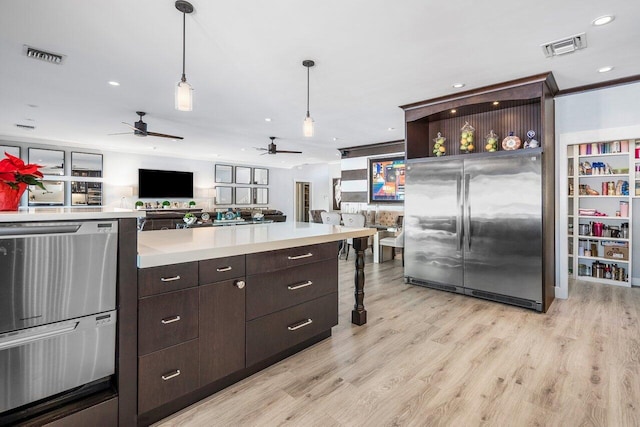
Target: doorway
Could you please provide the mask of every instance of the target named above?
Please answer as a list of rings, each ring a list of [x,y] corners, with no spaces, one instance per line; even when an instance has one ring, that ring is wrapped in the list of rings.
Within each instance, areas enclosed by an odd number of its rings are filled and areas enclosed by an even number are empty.
[[[295,182],[295,194],[294,198],[295,210],[295,218],[296,222],[309,222],[310,196],[310,190],[311,186],[310,182]]]

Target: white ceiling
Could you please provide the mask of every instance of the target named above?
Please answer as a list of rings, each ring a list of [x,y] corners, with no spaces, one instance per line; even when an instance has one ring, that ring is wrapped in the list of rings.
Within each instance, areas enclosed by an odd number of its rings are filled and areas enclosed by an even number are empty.
[[[560,90],[640,74],[639,24],[640,2],[628,0],[452,1],[390,0],[252,0],[232,1],[192,0],[195,10],[186,20],[186,77],[195,90],[193,112],[174,111],[174,86],[181,76],[182,14],[175,9],[173,0],[32,0],[26,1],[0,0],[0,135],[9,139],[89,147],[98,149],[282,167],[339,160],[337,148],[404,139],[402,105],[452,93],[453,82],[466,82],[465,90],[552,70]],[[581,32],[586,32],[588,49],[552,59],[545,58],[539,45]],[[146,111],[147,130],[184,136],[179,143],[162,138],[107,134],[128,131],[123,122],[134,123],[136,110]],[[306,69],[300,64],[305,58],[317,61],[310,71],[311,88],[310,111],[317,125],[314,138],[302,137],[302,123],[306,110]],[[25,57],[24,44],[66,55],[63,65],[54,65]],[[262,155],[252,147],[267,147],[269,136],[277,136],[279,150],[302,150],[304,154]],[[591,26],[593,18],[614,13],[615,21],[603,27]],[[598,73],[596,69],[608,65],[616,67],[610,73]],[[37,126],[31,131],[16,128],[16,123]],[[107,84],[110,79],[122,83],[118,88]]]

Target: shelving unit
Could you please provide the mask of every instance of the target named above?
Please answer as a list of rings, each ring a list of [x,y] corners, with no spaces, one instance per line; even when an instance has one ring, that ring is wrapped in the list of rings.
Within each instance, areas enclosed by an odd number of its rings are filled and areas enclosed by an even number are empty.
[[[630,173],[636,162],[640,165],[640,158],[636,161],[634,157],[636,142],[640,144],[640,140],[622,140],[585,143],[568,146],[567,150],[568,168],[567,182],[568,188],[568,259],[569,277],[584,281],[630,287],[632,248],[632,213],[631,192],[635,190],[635,179]],[[585,214],[585,210],[590,210],[594,213]]]

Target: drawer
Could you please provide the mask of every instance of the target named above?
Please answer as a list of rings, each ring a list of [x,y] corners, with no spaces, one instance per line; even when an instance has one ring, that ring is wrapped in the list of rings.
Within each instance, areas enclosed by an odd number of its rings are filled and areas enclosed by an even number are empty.
[[[337,258],[338,248],[338,242],[330,242],[322,244],[311,245],[246,255],[246,274],[250,275],[267,272],[275,271],[300,265],[308,264],[334,257]]]
[[[337,293],[333,293],[314,300],[247,322],[246,333],[246,361],[247,367],[289,348],[329,329],[338,323],[338,316]]]
[[[246,306],[247,320],[249,320],[287,308],[337,291],[337,272],[338,268],[336,256],[331,259],[274,272],[258,274],[246,277]]]
[[[205,260],[199,262],[199,284],[209,284],[234,278],[243,277],[245,274],[245,256],[243,255],[237,256],[220,258]]]
[[[138,387],[138,413],[141,414],[146,412],[194,390],[198,387],[198,373],[199,367],[198,352],[198,340],[193,340],[139,358]]]
[[[197,286],[198,276],[198,262],[188,262],[190,263],[174,264],[150,268],[138,269],[138,283],[139,297],[147,296],[176,290],[194,286]]]
[[[198,288],[192,288],[187,290],[183,290],[145,298],[138,300],[138,354],[143,355],[196,338],[198,334]]]
[[[152,230],[161,230],[174,229],[176,228],[175,223],[176,225],[176,221],[171,219],[153,219],[152,222]]]

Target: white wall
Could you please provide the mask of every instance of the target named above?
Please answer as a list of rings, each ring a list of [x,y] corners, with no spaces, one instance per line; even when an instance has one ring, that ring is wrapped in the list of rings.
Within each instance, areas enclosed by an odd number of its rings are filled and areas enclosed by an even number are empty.
[[[271,208],[280,210],[287,215],[287,220],[293,220],[295,216],[294,196],[295,190],[295,182],[310,182],[310,199],[311,197],[310,209],[318,209],[331,210],[332,184],[332,179],[340,177],[340,165],[337,163],[326,164],[306,165],[301,167],[290,169],[270,169],[270,183],[269,206]]]
[[[640,83],[624,85],[559,97],[555,99],[556,156],[557,161],[556,174],[556,197],[557,215],[556,239],[557,277],[556,297],[567,298],[568,294],[567,262],[566,258],[568,241],[560,238],[560,231],[567,230],[567,213],[566,209],[567,191],[566,185],[567,145],[589,142],[608,141],[619,139],[636,139],[640,137]],[[633,234],[632,247],[640,247],[640,201],[634,198],[632,209],[632,228]],[[640,250],[635,250],[632,261],[633,269],[630,274],[632,283],[640,283]],[[630,191],[634,191],[634,185],[630,180]],[[630,173],[633,179],[633,168]]]

